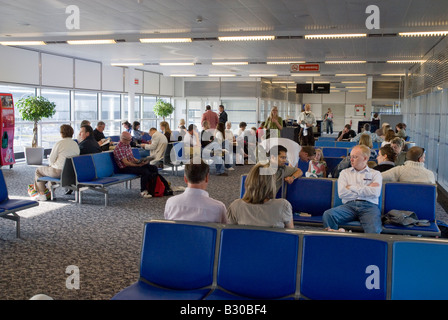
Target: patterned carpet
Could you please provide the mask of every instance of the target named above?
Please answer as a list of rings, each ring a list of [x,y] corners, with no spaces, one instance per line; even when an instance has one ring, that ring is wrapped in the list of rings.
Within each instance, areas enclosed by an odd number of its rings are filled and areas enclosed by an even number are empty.
[[[56,201],[41,202],[40,206],[21,212],[21,239],[15,239],[15,224],[11,221],[0,218],[0,300],[21,300],[28,299],[37,294],[45,294],[57,300],[108,300],[119,291],[137,281],[139,274],[139,258],[142,238],[143,224],[146,220],[163,218],[163,213],[166,197],[146,199],[139,197],[139,180],[135,180],[130,190],[120,184],[110,188],[109,207],[104,207],[104,195],[92,191],[84,193],[82,206],[73,202],[74,196],[65,196],[63,190],[58,189]],[[251,166],[236,166],[234,171],[230,171],[228,177],[211,176],[208,190],[211,197],[221,200],[228,206],[235,199],[239,197],[240,175],[248,172]],[[35,168],[22,164],[16,164],[13,169],[2,168],[7,184],[10,197],[16,199],[28,199],[26,187],[33,179]],[[65,271],[70,265],[79,267],[80,283],[79,289],[68,289],[65,284],[70,274]],[[176,178],[167,170],[164,175],[174,186],[185,186],[181,170]],[[448,223],[448,216],[441,206],[437,204],[437,217]]]

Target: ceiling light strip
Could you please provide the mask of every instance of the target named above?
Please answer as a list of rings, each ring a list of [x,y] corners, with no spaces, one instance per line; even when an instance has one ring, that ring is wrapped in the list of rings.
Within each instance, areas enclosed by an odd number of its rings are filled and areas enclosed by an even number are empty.
[[[353,61],[347,60],[345,61],[325,61],[325,64],[363,64],[368,62],[366,61]]]
[[[195,64],[191,62],[183,62],[179,63],[159,63],[160,66],[194,66]]]
[[[404,32],[398,33],[398,35],[404,37],[408,37],[433,36],[446,36],[448,33],[448,31],[432,31],[428,32]]]
[[[365,37],[368,35],[363,33],[364,34],[325,34],[309,35],[305,35],[304,38],[307,39],[332,39],[351,38],[356,38]]]
[[[115,40],[111,39],[96,39],[92,40],[67,40],[67,43],[71,45],[83,45],[100,44],[115,44],[116,42]]]
[[[426,61],[424,60],[390,60],[385,62],[390,63],[401,64],[399,63],[405,64],[409,63],[410,64],[419,63],[423,63]]]
[[[306,63],[306,61],[269,61],[265,63],[268,64],[273,65],[290,64],[297,64]]]
[[[218,40],[221,41],[260,41],[271,40],[275,40],[275,36],[271,36],[265,35],[267,36],[232,36],[218,37]]]
[[[43,41],[2,41],[4,42],[0,42],[1,45],[10,46],[34,46],[41,45],[45,45],[47,44]]]

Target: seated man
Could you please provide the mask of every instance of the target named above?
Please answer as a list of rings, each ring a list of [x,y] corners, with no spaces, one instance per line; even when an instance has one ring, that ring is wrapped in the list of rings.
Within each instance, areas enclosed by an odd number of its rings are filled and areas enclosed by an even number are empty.
[[[166,201],[164,216],[166,220],[180,220],[187,221],[208,222],[227,223],[226,210],[226,206],[220,201],[210,198],[206,190],[209,182],[209,166],[201,160],[201,164],[185,164],[184,179],[188,186],[182,194],[170,198]]]
[[[338,192],[343,204],[325,211],[322,219],[324,228],[331,231],[338,230],[339,226],[352,221],[359,220],[363,228],[365,233],[381,233],[382,229],[381,214],[378,204],[382,186],[382,178],[380,172],[369,168],[367,164],[370,154],[370,149],[362,145],[357,145],[352,150],[350,155],[351,167],[343,170],[338,179]],[[341,231],[345,230],[339,229]]]
[[[130,145],[132,140],[132,136],[129,132],[125,131],[121,133],[120,141],[114,150],[114,158],[116,163],[119,168],[119,173],[128,173],[141,175],[140,189],[142,197],[151,198],[150,189],[154,187],[158,171],[157,167],[149,164],[147,160],[141,161],[137,159],[133,156],[132,149]]]
[[[340,131],[337,140],[338,141],[349,141],[356,136],[356,132],[355,131],[351,129],[351,125],[350,124],[346,124],[341,132]]]
[[[79,145],[80,153],[81,155],[86,154],[98,153],[102,152],[102,150],[98,143],[95,139],[93,134],[93,130],[91,126],[89,125],[83,125],[80,129],[79,136],[80,140]]]
[[[433,172],[429,170],[424,167],[425,157],[425,150],[420,147],[414,146],[407,151],[406,156],[407,161],[403,165],[392,168],[382,173],[383,181],[388,182],[403,182],[435,184],[435,177]]]
[[[375,133],[370,132],[371,128],[371,126],[369,123],[365,123],[363,127],[364,131],[363,131],[358,134],[353,138],[349,141],[355,142],[359,142],[360,138],[361,138],[362,134],[367,134],[371,136],[372,142],[383,142],[383,139],[380,137]]]
[[[105,151],[109,150],[110,143],[110,139],[106,139],[105,135],[104,134],[104,130],[106,125],[105,122],[101,121],[100,120],[97,124],[96,129],[93,130],[93,135],[95,139],[98,143],[103,151]]]
[[[151,158],[150,165],[156,165],[159,161],[163,161],[163,160],[168,143],[166,136],[162,132],[158,132],[156,128],[151,128],[149,131],[149,135],[151,136],[151,140],[147,143],[142,143],[141,146],[147,150],[150,150],[150,160]]]
[[[295,179],[300,178],[303,174],[302,170],[296,167],[286,166],[287,158],[287,150],[284,146],[278,145],[271,148],[269,152],[269,160],[271,164],[270,168],[274,168],[275,172],[273,172],[275,180],[276,186],[276,195],[285,182],[291,184]]]

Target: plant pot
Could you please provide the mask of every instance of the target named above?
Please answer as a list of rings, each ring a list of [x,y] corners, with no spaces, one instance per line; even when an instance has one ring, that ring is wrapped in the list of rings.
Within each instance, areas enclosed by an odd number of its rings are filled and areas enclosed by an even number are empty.
[[[25,150],[25,155],[26,163],[29,165],[42,165],[43,160],[44,148],[42,147],[34,147],[36,148],[30,147],[26,147]]]

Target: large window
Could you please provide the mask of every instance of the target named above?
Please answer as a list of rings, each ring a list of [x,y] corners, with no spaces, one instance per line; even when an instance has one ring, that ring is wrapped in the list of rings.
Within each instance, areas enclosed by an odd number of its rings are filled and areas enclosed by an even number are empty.
[[[56,107],[56,111],[55,115],[51,118],[42,120],[45,121],[66,121],[70,119],[70,91],[68,90],[44,89],[41,90],[41,95],[46,98],[50,101],[55,103]]]
[[[93,123],[97,120],[98,108],[98,93],[83,92],[79,92],[75,91],[74,94],[74,118],[75,124],[78,128],[82,120],[87,120]]]

